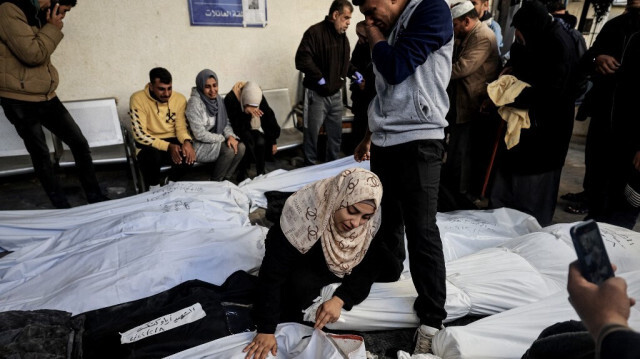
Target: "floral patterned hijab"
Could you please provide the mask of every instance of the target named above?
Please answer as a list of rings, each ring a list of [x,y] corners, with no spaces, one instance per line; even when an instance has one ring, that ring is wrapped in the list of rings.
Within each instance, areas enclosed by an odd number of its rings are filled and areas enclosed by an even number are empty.
[[[307,253],[320,238],[327,266],[331,272],[340,277],[350,273],[362,260],[370,244],[380,225],[380,203],[382,196],[382,186],[378,177],[372,172],[359,168],[355,168],[346,170],[334,177],[321,180],[304,187],[288,198],[284,206],[280,222],[283,233],[290,243],[302,253]],[[375,211],[372,217],[363,225],[344,233],[339,233],[334,220],[334,213],[338,210],[363,201],[373,202]]]

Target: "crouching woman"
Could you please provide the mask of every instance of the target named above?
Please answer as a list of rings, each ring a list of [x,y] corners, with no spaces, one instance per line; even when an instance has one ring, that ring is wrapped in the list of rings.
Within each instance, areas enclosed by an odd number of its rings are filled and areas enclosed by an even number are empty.
[[[308,307],[319,294],[322,287],[331,283],[340,283],[332,298],[321,304],[316,314],[314,327],[319,329],[338,320],[342,309],[349,310],[368,296],[373,282],[379,280],[381,264],[380,260],[385,254],[373,239],[380,225],[380,203],[382,196],[382,188],[379,178],[368,170],[355,168],[346,170],[334,177],[318,181],[301,189],[288,198],[283,208],[280,223],[274,225],[267,234],[265,255],[259,274],[259,296],[256,308],[257,335],[244,350],[247,358],[265,359],[269,352],[276,356],[277,345],[274,333],[278,323],[302,320],[302,310]]]

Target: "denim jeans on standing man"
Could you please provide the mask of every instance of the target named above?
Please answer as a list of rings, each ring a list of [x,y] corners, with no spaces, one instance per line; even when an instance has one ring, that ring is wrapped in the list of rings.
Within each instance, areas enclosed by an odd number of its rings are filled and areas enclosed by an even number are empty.
[[[305,89],[304,131],[303,146],[306,164],[316,164],[318,161],[318,136],[320,128],[324,125],[324,129],[327,135],[327,140],[325,161],[329,162],[337,159],[340,151],[342,131],[342,117],[343,113],[342,94],[340,91],[330,96],[322,96],[313,90]]]

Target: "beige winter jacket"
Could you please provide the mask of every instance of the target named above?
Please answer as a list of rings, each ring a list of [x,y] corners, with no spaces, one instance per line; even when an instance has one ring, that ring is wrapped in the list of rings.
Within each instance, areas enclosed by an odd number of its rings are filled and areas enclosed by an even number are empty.
[[[57,69],[51,64],[50,56],[63,38],[63,33],[56,27],[47,23],[41,28],[30,26],[23,11],[14,4],[5,2],[0,7],[0,97],[32,102],[46,101],[56,96],[55,92],[59,81]]]
[[[495,36],[485,23],[478,21],[476,25],[454,50],[454,54],[451,81],[456,83],[455,101],[457,114],[456,124],[465,123],[475,118],[479,111],[483,100],[487,98],[486,84],[496,79],[499,62],[498,50]]]

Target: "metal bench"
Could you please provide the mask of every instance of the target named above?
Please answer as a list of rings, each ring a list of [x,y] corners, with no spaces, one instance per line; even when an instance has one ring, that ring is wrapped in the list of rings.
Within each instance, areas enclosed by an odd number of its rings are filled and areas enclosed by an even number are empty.
[[[285,88],[262,91],[262,92],[270,106],[273,110],[281,130],[280,136],[277,141],[277,146],[279,151],[297,147],[303,144],[303,133],[295,126],[296,114],[292,107],[289,95],[289,90]]]
[[[73,101],[64,102],[65,106],[80,128],[88,142],[92,152],[92,159],[95,164],[124,163],[127,159],[121,125],[117,111],[116,102],[114,98]],[[67,145],[63,143],[60,139],[53,135],[56,152],[58,159],[58,164],[62,167],[69,167],[75,165],[74,159]]]
[[[123,163],[128,161],[121,124],[117,112],[116,102],[114,98],[63,102],[65,106],[82,131],[90,146],[94,163],[98,164],[117,163]],[[33,172],[33,168],[28,154],[21,139],[14,128],[1,111],[0,116],[0,133],[2,137],[0,144],[0,175],[10,175]],[[76,164],[67,145],[47,130],[43,128],[51,152],[53,156],[53,162],[62,167],[70,167]]]

